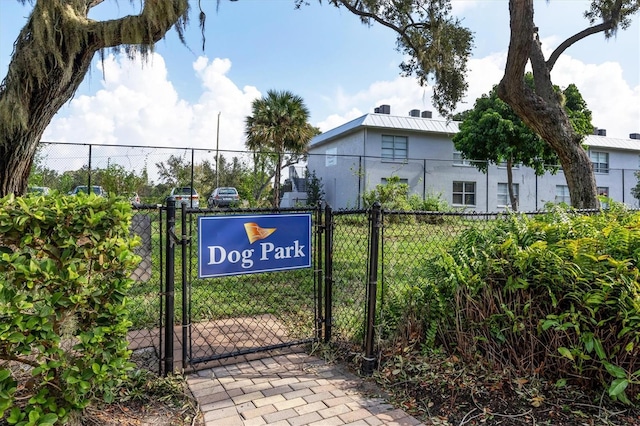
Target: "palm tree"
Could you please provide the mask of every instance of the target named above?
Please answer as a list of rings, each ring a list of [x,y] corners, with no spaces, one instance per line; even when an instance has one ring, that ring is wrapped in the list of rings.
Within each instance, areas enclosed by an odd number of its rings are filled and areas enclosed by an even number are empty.
[[[293,154],[301,154],[305,152],[312,137],[318,134],[318,129],[308,123],[309,112],[302,98],[287,91],[281,91],[269,90],[265,98],[255,99],[252,104],[252,115],[247,117],[245,131],[247,137],[246,146],[253,151],[274,151],[277,157],[275,166],[273,207],[278,209],[280,200],[280,184],[283,155],[286,151]]]

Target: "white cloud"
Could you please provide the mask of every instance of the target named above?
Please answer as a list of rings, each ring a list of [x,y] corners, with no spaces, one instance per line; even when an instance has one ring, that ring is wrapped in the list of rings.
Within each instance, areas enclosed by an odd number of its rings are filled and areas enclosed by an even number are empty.
[[[106,167],[108,163],[119,163],[129,170],[141,171],[145,164],[153,182],[158,180],[156,163],[166,161],[170,155],[182,156],[190,163],[192,153],[184,148],[200,148],[209,150],[194,152],[196,163],[206,160],[215,161],[215,148],[228,159],[238,155],[237,151],[244,151],[244,121],[251,111],[251,102],[262,95],[254,86],[239,88],[226,76],[232,66],[228,59],[215,59],[211,61],[204,57],[199,58],[193,63],[194,78],[200,81],[202,90],[199,98],[194,104],[181,99],[168,77],[163,57],[155,52],[146,63],[139,59],[130,62],[124,55],[107,57],[104,62],[104,78],[101,82],[102,87],[94,96],[80,95],[65,106],[46,129],[43,140],[95,145],[92,151],[92,168]],[[49,166],[60,171],[76,170],[88,164],[88,149],[81,146],[58,146],[47,150]],[[150,147],[183,148],[173,150],[163,149],[116,148],[111,145],[128,145]],[[102,66],[98,63],[98,71],[102,77]]]
[[[254,99],[261,97],[261,93],[254,86],[246,86],[241,89],[225,75],[231,70],[231,60],[215,58],[210,64],[206,58],[200,57],[193,66],[198,77],[202,82],[203,92],[194,108],[195,119],[192,125],[191,133],[200,143],[197,147],[214,147],[218,112],[220,112],[220,131],[219,148],[223,150],[244,151],[244,137],[245,120],[251,113],[251,104]]]
[[[623,77],[623,71],[618,63],[610,62],[599,64],[586,64],[567,55],[562,55],[556,64],[552,72],[552,79],[554,83],[563,88],[574,82],[577,86],[593,116],[592,122],[596,127],[606,129],[608,137],[628,138],[629,134],[640,132],[640,86],[630,87]]]
[[[218,113],[220,111],[219,150],[244,151],[244,120],[251,110],[251,102],[261,94],[255,87],[249,86],[240,89],[226,76],[232,65],[228,59],[215,59],[211,62],[202,56],[193,63],[195,77],[201,81],[202,93],[197,102],[192,104],[180,98],[173,85],[167,78],[167,71],[163,57],[155,52],[146,63],[139,59],[131,61],[122,56],[108,56],[104,62],[104,78],[101,83],[103,88],[91,96],[82,95],[72,100],[52,122],[45,132],[43,140],[96,144],[202,148],[216,148]],[[102,75],[102,65],[98,63],[98,72]]]
[[[452,14],[455,16],[460,16],[464,12],[477,6],[479,2],[475,0],[452,0],[451,5],[452,3]]]
[[[465,97],[458,107],[456,111],[459,112],[473,108],[476,99],[484,94],[488,94],[492,90],[493,86],[499,83],[503,75],[506,62],[506,53],[497,53],[481,58],[474,58],[469,61],[468,66],[469,70],[467,78],[468,86],[468,91]]]
[[[640,86],[632,87],[624,80],[622,67],[616,62],[607,62],[600,64],[586,64],[565,54],[557,62],[552,73],[553,83],[565,88],[570,83],[576,84],[593,114],[593,124],[598,127],[607,129],[607,136],[612,137],[627,138],[630,133],[640,133]],[[410,109],[435,110],[431,104],[432,90],[428,87],[420,87],[414,79],[399,77],[391,81],[377,81],[365,89],[351,94],[342,89],[337,90],[333,98],[337,111],[318,123],[322,130],[328,130],[354,119],[354,111],[373,112],[373,108],[382,104],[391,104],[391,113],[395,115],[406,115]],[[469,87],[467,95],[457,108],[458,112],[472,108],[476,99],[491,90],[502,78],[506,61],[506,52],[498,52],[482,58],[474,58],[469,61],[468,83]],[[438,115],[434,112],[434,119]]]
[[[238,87],[228,76],[232,66],[230,59],[200,57],[193,64],[194,79],[200,82],[201,93],[197,101],[191,103],[181,98],[169,79],[163,57],[156,53],[151,56],[148,62],[130,61],[123,56],[108,56],[104,62],[104,77],[101,81],[101,89],[93,95],[74,98],[54,119],[44,134],[43,141],[60,141],[93,144],[216,149],[219,111],[220,119],[218,146],[226,157],[234,156],[224,151],[244,151],[244,120],[251,112],[251,102],[262,95],[255,86]],[[564,54],[555,66],[552,76],[554,83],[564,87],[571,83],[576,84],[593,112],[594,124],[601,128],[606,128],[608,136],[626,138],[631,132],[640,132],[640,86],[632,87],[624,80],[621,66],[617,63],[587,64]],[[406,115],[413,109],[434,111],[434,118],[438,118],[431,103],[432,88],[419,86],[414,78],[397,77],[392,80],[375,82],[364,88],[336,89],[334,94],[323,99],[326,116],[313,123],[325,131],[372,111],[381,104],[389,104],[393,115]],[[472,108],[476,98],[490,90],[502,77],[506,56],[506,52],[499,52],[484,57],[471,59],[469,63],[469,94],[459,106],[458,111]],[[83,149],[78,149],[78,161],[69,161],[64,167],[78,168],[84,154]],[[150,168],[161,159],[149,158]],[[102,77],[102,65],[98,63],[96,72]]]
[[[172,84],[168,81],[164,59],[159,55],[153,54],[146,63],[140,60],[130,61],[122,56],[117,57],[110,55],[104,60],[104,78],[102,82],[102,89],[92,96],[84,95],[74,99],[63,110],[61,116],[56,116],[44,134],[44,140],[99,144],[145,145],[172,146],[187,129],[192,119],[192,111],[187,103],[180,100]],[[102,64],[97,62],[98,72],[102,75]]]
[[[434,118],[441,118],[432,104],[432,96],[433,92],[430,86],[420,86],[415,78],[398,77],[390,81],[379,81],[372,84],[366,89],[350,94],[342,88],[338,88],[333,97],[327,97],[326,101],[334,105],[335,112],[315,125],[325,131],[343,124],[368,112],[373,112],[375,107],[386,104],[391,106],[391,115],[408,115],[410,110],[415,109],[432,111]],[[468,94],[459,105],[457,111],[462,111],[472,108],[476,98],[490,91],[493,86],[498,83],[502,75],[507,54],[499,53],[483,58],[470,60],[468,77],[469,87]]]
[[[326,101],[333,106],[334,113],[330,114],[327,118],[315,124],[324,131],[331,129],[369,112],[374,112],[374,108],[384,104],[391,106],[391,115],[407,115],[411,109],[430,110],[435,110],[431,104],[432,89],[428,87],[421,87],[414,78],[398,77],[390,81],[377,81],[365,89],[350,94],[342,88],[338,88],[332,98],[327,96]]]
[[[320,128],[320,130],[324,132],[330,130],[339,126],[349,121],[357,118],[365,114],[357,108],[353,108],[342,115],[334,114],[330,115],[324,120],[315,125]]]

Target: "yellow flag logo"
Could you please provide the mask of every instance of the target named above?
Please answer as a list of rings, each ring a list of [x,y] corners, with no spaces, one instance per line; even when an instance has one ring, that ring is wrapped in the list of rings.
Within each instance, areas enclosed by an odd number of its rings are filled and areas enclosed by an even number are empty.
[[[262,228],[255,223],[250,222],[244,224],[245,230],[250,243],[252,244],[256,241],[264,239],[276,231],[277,228]]]

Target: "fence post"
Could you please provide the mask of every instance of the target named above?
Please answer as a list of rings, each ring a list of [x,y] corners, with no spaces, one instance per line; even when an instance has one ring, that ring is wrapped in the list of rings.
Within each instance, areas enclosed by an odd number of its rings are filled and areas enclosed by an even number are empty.
[[[92,146],[90,143],[89,147],[88,160],[88,171],[87,194],[91,194],[92,192],[92,188],[91,190],[92,184],[91,179],[92,159]]]
[[[328,203],[325,207],[325,277],[324,281],[325,287],[325,315],[324,322],[325,328],[324,339],[325,343],[330,342],[332,331],[332,300],[333,278],[333,214],[331,206]]]
[[[188,353],[187,342],[190,349],[190,338],[188,333],[190,328],[190,313],[188,308],[190,301],[188,283],[187,266],[188,268],[187,245],[188,241],[187,218],[187,203],[183,201],[181,204],[181,256],[182,264],[181,270],[182,290],[182,365],[183,369],[187,369]],[[192,196],[191,201],[192,203],[193,197]]]
[[[175,200],[167,199],[167,206],[166,245],[165,273],[166,273],[165,286],[165,346],[164,353],[165,357],[164,370],[165,375],[173,373],[173,360],[174,342],[173,333],[174,313],[175,265],[175,221],[176,211]]]
[[[314,281],[315,279],[317,305],[315,323],[316,321],[316,338],[319,342],[323,337],[324,329],[323,324],[324,320],[323,311],[324,274],[323,251],[323,236],[325,229],[325,225],[323,224],[322,209],[321,203],[317,203],[315,210],[315,257],[314,266],[315,272]]]
[[[361,209],[362,193],[362,182],[363,178],[362,165],[362,156],[359,156],[358,177],[358,194],[357,205],[357,209]]]
[[[381,222],[381,203],[375,202],[370,212],[370,248],[368,260],[367,316],[365,350],[363,369],[364,374],[368,375],[372,374],[376,358],[374,352],[374,341],[377,291],[378,271],[379,241]]]
[[[194,185],[194,167],[195,155],[195,151],[192,147],[191,152],[191,166],[190,187],[190,199],[189,208],[193,208]]]

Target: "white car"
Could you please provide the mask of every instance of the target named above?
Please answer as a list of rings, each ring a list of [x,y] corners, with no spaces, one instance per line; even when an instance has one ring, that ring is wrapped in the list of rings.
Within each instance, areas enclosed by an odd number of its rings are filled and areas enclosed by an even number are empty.
[[[188,207],[195,208],[199,208],[199,195],[195,188],[187,187],[177,187],[172,189],[169,198],[175,200],[177,209],[181,206],[182,202],[186,202]]]
[[[76,195],[79,193],[83,193],[87,194],[90,193],[87,186],[85,185],[79,185],[81,186],[76,186],[73,190],[68,193],[68,195]],[[91,192],[98,196],[103,197],[107,197],[107,192],[102,188],[104,187],[100,186],[92,185],[91,190]]]
[[[43,195],[47,195],[51,192],[49,187],[37,186],[29,186],[27,192],[29,194]]]
[[[239,203],[240,199],[237,189],[234,187],[219,187],[214,190],[208,199],[208,208],[221,207],[227,207],[233,204]]]

